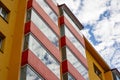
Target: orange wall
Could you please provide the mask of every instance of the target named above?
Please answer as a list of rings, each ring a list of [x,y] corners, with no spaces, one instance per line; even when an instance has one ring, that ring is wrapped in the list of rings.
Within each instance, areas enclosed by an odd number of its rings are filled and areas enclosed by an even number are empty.
[[[3,49],[3,54],[1,51],[0,54],[0,80],[19,80],[20,66],[22,45],[23,41],[23,35],[24,27],[25,15],[26,5],[27,1],[25,0],[0,0],[10,11],[8,19],[8,23],[0,17],[0,32],[2,32],[3,33],[5,37],[5,41]]]

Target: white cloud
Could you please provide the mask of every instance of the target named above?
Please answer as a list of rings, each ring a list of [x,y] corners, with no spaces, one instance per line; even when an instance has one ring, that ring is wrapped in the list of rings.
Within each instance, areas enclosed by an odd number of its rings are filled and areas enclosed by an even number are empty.
[[[113,25],[114,27],[114,23],[112,21],[108,20],[101,20],[103,21],[99,21],[97,25],[96,23],[96,27],[95,25],[93,32],[95,35],[96,40],[101,41],[111,40],[110,39],[114,29]]]
[[[94,0],[94,2],[90,0],[84,0],[84,6],[82,7],[82,11],[80,11],[79,16],[78,20],[79,19],[82,23],[92,23],[96,21],[99,17],[100,14],[104,11],[105,11],[106,7],[104,6],[105,0]]]

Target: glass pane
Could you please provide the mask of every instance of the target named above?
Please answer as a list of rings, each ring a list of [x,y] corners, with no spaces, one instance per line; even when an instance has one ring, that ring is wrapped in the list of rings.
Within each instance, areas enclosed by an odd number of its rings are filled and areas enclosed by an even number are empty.
[[[116,80],[120,80],[120,76],[119,78],[116,74]]]
[[[58,24],[58,18],[56,14],[55,13],[46,2],[45,0],[36,0],[36,1],[42,8],[47,14],[49,17],[50,15],[50,17],[53,21],[53,23],[54,21],[57,26]]]
[[[31,67],[27,65],[28,66],[23,66],[25,67],[21,68],[21,78],[20,76],[21,79],[19,80],[45,80],[39,75],[38,74],[38,73],[34,71]]]
[[[5,9],[2,9],[1,15],[5,20],[7,17],[7,13]]]
[[[1,16],[2,9],[1,5],[0,8],[0,14]]]
[[[87,80],[88,80],[88,71],[87,70],[82,64],[74,55],[68,48],[66,48],[67,56],[68,61],[74,66],[83,77]]]
[[[0,36],[0,50],[2,47],[2,38]]]
[[[75,79],[69,72],[68,75],[68,80],[75,80]]]
[[[6,10],[4,8],[0,7],[0,14],[5,20],[7,18],[7,14],[8,14]]]
[[[54,73],[59,79],[60,77],[60,68],[59,64],[55,58],[56,57],[52,57],[54,56],[44,48],[33,36],[34,35],[29,35],[27,36],[25,37],[28,39],[25,39],[29,41],[27,42],[26,40],[26,45],[28,42],[28,47],[41,61]],[[29,39],[28,37],[29,36]]]
[[[67,14],[64,10],[63,13],[64,11],[64,15],[67,19],[72,25],[79,34],[83,37],[82,33],[81,33],[79,28],[78,27],[73,21],[68,14],[68,12]]]
[[[56,34],[52,31],[48,25],[42,20],[40,16],[38,16],[36,12],[32,9],[32,11],[28,11],[28,14],[31,14],[31,19],[33,23],[37,26],[48,39],[58,48],[59,46],[58,42],[58,38]],[[29,19],[29,15],[28,18],[26,19]]]
[[[76,39],[74,35],[70,32],[66,26],[65,27],[65,34],[67,37],[73,44],[81,53],[86,59],[86,57],[85,50],[81,43]]]

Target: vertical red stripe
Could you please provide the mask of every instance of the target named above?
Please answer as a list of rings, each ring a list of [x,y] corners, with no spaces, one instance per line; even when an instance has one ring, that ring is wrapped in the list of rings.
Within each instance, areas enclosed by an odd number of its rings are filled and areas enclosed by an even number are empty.
[[[59,23],[60,25],[64,24],[64,16],[60,16],[59,19]]]
[[[28,50],[25,50],[22,54],[22,59],[21,63],[22,61],[21,66],[22,66],[26,64],[28,64]]]
[[[31,6],[32,7],[33,0],[28,0],[27,7],[28,10]]]
[[[62,72],[63,74],[67,72],[68,72],[68,67],[67,60],[66,60],[62,62]]]
[[[30,30],[31,21],[30,21],[26,23],[25,26],[24,34],[25,34],[31,31]]]
[[[64,37],[61,37],[60,42],[61,48],[65,46],[66,46],[66,36],[62,36]]]

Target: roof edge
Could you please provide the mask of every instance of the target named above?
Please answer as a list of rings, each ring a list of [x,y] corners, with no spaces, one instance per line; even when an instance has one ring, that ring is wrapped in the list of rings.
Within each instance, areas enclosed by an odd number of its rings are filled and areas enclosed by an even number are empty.
[[[57,6],[60,8],[62,8],[68,13],[70,14],[68,14],[74,22],[78,27],[81,31],[84,27],[83,26],[77,18],[68,7],[66,4],[62,4]]]
[[[111,68],[109,66],[105,61],[99,54],[95,49],[85,37],[84,38],[86,51],[87,49],[92,56],[101,66],[105,71],[106,72],[111,70]]]

